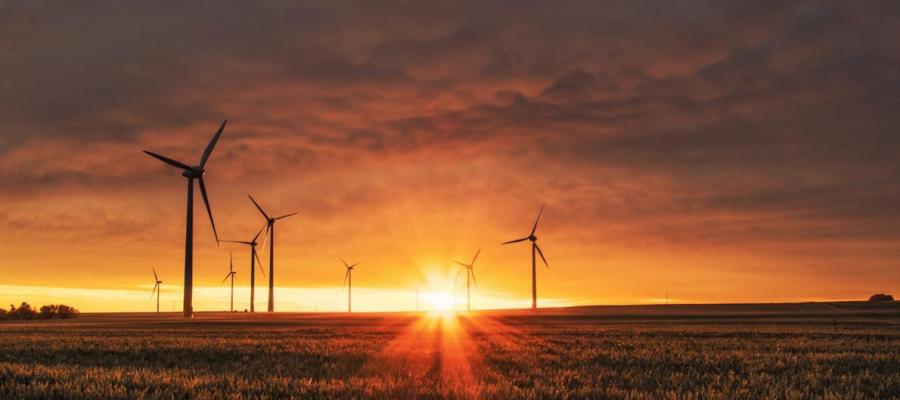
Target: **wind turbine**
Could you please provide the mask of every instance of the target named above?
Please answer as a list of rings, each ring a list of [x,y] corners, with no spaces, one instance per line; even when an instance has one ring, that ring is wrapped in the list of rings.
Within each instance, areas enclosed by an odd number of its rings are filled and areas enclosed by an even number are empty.
[[[183,307],[183,318],[192,318],[192,286],[193,264],[193,195],[194,179],[198,180],[200,190],[212,227],[217,243],[219,242],[203,178],[205,171],[205,166],[227,122],[227,118],[211,139],[201,157],[199,165],[191,166],[152,152],[144,150],[145,153],[170,165],[184,170],[182,174],[188,181],[186,227],[185,250],[184,286]]]
[[[474,283],[477,290],[477,282],[475,278],[474,269],[474,265],[477,258],[480,253],[481,248],[478,250],[470,263],[466,264],[458,261],[456,263],[464,267],[467,275],[466,288],[467,286],[467,311],[471,311],[470,300],[470,276],[473,283]],[[459,275],[463,270],[460,270],[457,275],[458,279]]]
[[[259,268],[264,277],[265,273],[261,261],[260,261],[256,250],[257,240],[265,227],[265,224],[256,235],[249,241],[222,240],[222,242],[236,243],[250,246],[251,250],[250,277],[250,312],[255,312],[255,276],[256,262],[259,261]]]
[[[249,194],[248,196],[267,221],[267,235],[269,235],[269,294],[267,312],[274,312],[274,244],[275,238],[274,229],[274,225],[277,220],[280,220],[297,214],[296,212],[276,217],[270,217],[256,201]]]
[[[346,269],[345,277],[343,286],[348,286],[348,313],[352,313],[352,296],[351,298],[352,290],[352,272],[354,268],[360,263],[359,261],[349,266],[346,261],[339,257]]]
[[[229,273],[225,277],[220,285],[225,283],[230,277],[231,279],[231,293],[230,312],[234,312],[233,302],[234,294],[234,281],[236,273],[233,269],[233,259],[232,254],[233,253],[229,252]]]
[[[548,269],[549,266],[542,251],[536,242],[537,238],[535,234],[544,206],[542,205],[532,230],[529,236],[519,239],[509,241],[501,244],[508,244],[520,242],[527,240],[532,241],[532,308],[534,311],[537,307],[536,282],[536,264],[535,251],[539,254],[545,265]]]
[[[151,301],[154,294],[158,295],[157,296],[157,315],[160,311],[160,303],[161,285],[163,281],[159,279],[154,266],[153,271],[155,283],[153,290],[151,293]]]

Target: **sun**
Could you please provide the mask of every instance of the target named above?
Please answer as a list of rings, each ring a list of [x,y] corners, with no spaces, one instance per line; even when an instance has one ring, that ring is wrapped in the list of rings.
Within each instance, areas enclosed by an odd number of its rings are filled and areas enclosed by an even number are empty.
[[[439,292],[427,292],[422,294],[422,298],[430,311],[443,312],[452,311],[455,305],[455,301],[452,295],[444,291]]]

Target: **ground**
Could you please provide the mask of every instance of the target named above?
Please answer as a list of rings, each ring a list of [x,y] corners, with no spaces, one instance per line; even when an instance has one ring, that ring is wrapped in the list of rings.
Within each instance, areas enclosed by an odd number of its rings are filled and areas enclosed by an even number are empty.
[[[495,311],[466,314],[252,314],[201,313],[187,322],[175,314],[87,314],[74,321],[9,321],[0,323],[0,398],[493,398],[703,398],[900,398],[900,305],[871,305],[864,303],[811,303],[807,304],[600,307],[526,311]]]

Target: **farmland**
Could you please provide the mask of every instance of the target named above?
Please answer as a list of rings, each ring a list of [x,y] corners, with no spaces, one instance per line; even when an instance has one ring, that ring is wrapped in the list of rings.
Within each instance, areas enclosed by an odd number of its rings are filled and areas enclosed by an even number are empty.
[[[805,304],[600,307],[541,310],[538,314],[522,311],[492,311],[469,314],[247,314],[199,313],[194,320],[184,321],[175,314],[86,314],[72,321],[21,321],[0,323],[0,398],[508,398],[887,398],[900,396],[900,306],[857,303],[813,303]]]

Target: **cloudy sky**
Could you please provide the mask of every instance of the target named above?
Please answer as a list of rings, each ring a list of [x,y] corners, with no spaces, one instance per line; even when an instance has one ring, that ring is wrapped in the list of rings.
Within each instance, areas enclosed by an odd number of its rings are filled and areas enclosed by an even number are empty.
[[[286,310],[343,308],[341,257],[363,261],[353,277],[360,309],[410,309],[418,281],[428,292],[454,292],[455,260],[466,260],[482,247],[477,269],[479,306],[525,306],[530,294],[530,256],[527,244],[498,245],[527,234],[541,204],[547,204],[537,235],[551,265],[538,271],[538,291],[545,304],[652,303],[668,297],[679,302],[758,302],[864,298],[875,292],[900,292],[900,4],[891,1],[693,2],[338,2],[89,3],[17,2],[0,6],[0,302],[65,302],[87,310],[147,310],[154,265],[165,280],[163,303],[181,302],[186,182],[180,172],[140,152],[146,148],[194,165],[213,132],[226,117],[229,122],[207,166],[206,180],[220,237],[249,240],[264,221],[246,197],[251,194],[273,213],[300,213],[278,224],[276,282]],[[195,226],[196,309],[227,308],[227,290],[218,284],[227,271],[228,251],[234,250],[241,308],[246,307],[249,255],[245,248],[216,244],[199,200]]]

